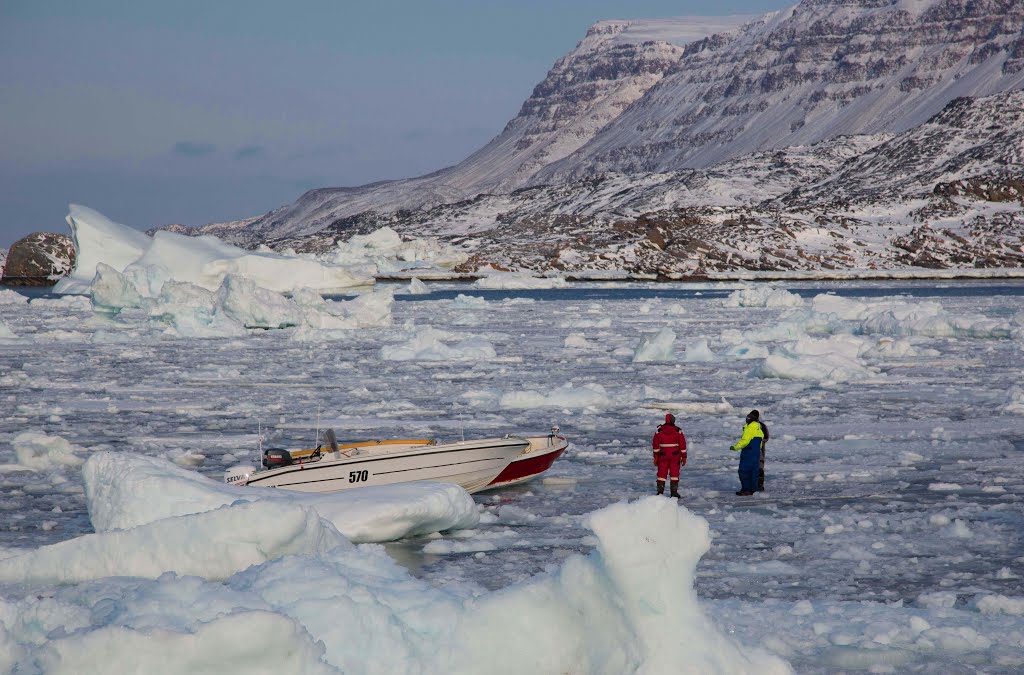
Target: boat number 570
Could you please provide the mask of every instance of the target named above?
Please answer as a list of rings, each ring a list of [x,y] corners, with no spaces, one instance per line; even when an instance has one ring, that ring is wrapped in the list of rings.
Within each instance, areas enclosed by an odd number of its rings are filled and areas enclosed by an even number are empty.
[[[363,482],[368,479],[368,470],[363,470],[361,471],[351,471],[349,474],[349,483]]]

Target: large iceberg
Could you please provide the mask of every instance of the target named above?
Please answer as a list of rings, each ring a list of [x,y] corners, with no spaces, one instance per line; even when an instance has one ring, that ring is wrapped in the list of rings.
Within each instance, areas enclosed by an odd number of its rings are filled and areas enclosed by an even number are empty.
[[[313,258],[279,254],[268,251],[249,251],[223,242],[212,236],[191,237],[161,230],[151,237],[132,228],[115,223],[98,212],[72,203],[67,217],[78,253],[75,269],[54,287],[56,293],[89,294],[100,265],[104,264],[126,275],[141,296],[156,297],[167,280],[187,282],[212,291],[218,289],[227,275],[246,278],[262,288],[279,292],[289,292],[303,288],[331,291],[372,284],[375,269],[367,266],[348,266],[322,262]]]

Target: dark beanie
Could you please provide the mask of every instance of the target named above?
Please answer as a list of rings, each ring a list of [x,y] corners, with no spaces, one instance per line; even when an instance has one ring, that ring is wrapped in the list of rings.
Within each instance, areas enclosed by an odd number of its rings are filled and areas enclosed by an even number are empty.
[[[748,413],[747,418],[752,421],[758,421],[759,419],[759,411],[757,410],[753,410]]]
[[[666,424],[674,424],[675,422],[675,416],[670,413],[666,413],[665,420]]]

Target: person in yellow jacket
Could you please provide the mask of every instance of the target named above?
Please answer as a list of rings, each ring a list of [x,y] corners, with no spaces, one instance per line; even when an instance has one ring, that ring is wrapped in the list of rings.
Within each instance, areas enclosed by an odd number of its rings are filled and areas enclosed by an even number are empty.
[[[761,448],[765,438],[763,429],[759,421],[759,411],[753,409],[746,417],[741,439],[735,444],[731,446],[729,450],[741,452],[738,472],[741,485],[741,490],[735,494],[741,496],[748,496],[753,495],[757,485],[761,454]]]

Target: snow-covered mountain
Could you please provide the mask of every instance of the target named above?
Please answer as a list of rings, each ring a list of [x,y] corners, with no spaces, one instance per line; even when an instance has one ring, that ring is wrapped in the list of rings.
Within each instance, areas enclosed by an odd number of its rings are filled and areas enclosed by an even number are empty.
[[[574,50],[558,61],[498,137],[456,166],[423,177],[352,188],[326,188],[308,192],[296,202],[258,218],[202,228],[246,246],[263,243],[317,250],[350,233],[385,223],[414,236],[474,237],[476,262],[490,261],[497,250],[524,252],[516,243],[573,240],[585,229],[592,244],[625,245],[607,223],[631,221],[688,209],[758,210],[826,224],[852,200],[862,208],[844,219],[920,225],[927,214],[953,218],[973,214],[976,208],[954,204],[952,197],[979,195],[992,177],[1011,187],[1020,166],[1020,100],[995,97],[975,106],[975,98],[1024,88],[1024,0],[807,0],[791,8],[755,19],[606,21],[594,25]],[[540,257],[500,255],[507,264],[551,265],[551,251]],[[868,217],[863,207],[901,202],[905,212]],[[721,260],[749,264],[747,257],[724,252]],[[597,249],[573,258],[593,265]],[[1002,130],[990,128],[988,114],[1001,118]],[[724,233],[707,243],[714,248],[730,238]],[[619,263],[635,266],[621,256],[610,256]]]
[[[841,134],[866,134],[904,131],[924,122],[957,96],[984,96],[1024,86],[1024,3],[1019,0],[806,0],[796,6],[747,25],[737,31],[690,44],[674,67],[638,101],[575,153],[548,166],[535,177],[542,182],[553,182],[606,170],[630,172],[682,167],[703,167],[760,150],[812,143]]]
[[[1024,266],[1024,90],[975,99],[957,99],[929,121],[904,133],[836,137],[816,144],[755,153],[704,169],[632,174],[611,173],[424,208],[385,213],[367,212],[339,220],[317,233],[278,241],[278,245],[325,252],[350,235],[388,226],[409,237],[434,236],[463,245],[471,256],[464,271],[488,264],[577,273],[617,269],[672,278],[739,269],[806,270],[916,266],[957,267]]]

